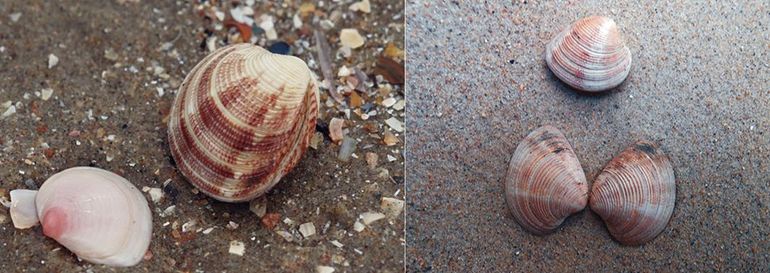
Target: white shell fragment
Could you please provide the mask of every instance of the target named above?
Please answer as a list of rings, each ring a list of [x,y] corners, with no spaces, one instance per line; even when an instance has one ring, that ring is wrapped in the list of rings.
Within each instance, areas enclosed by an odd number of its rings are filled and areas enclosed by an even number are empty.
[[[42,222],[43,233],[61,244],[82,259],[94,263],[116,266],[133,266],[141,261],[148,248],[152,231],[152,217],[147,201],[140,191],[124,178],[114,173],[102,169],[87,167],[76,167],[59,172],[51,177],[42,185],[34,198],[34,202],[29,201],[34,192],[17,190],[12,191],[12,200],[15,196],[20,206],[12,209],[12,215],[27,210],[31,207],[36,208],[36,214]],[[28,218],[14,218],[14,225],[21,225],[23,220]]]
[[[32,227],[38,224],[39,222],[35,206],[35,198],[38,191],[20,189],[22,190],[14,190],[10,191],[11,204],[10,211],[10,215],[15,228],[20,229],[24,229]]]

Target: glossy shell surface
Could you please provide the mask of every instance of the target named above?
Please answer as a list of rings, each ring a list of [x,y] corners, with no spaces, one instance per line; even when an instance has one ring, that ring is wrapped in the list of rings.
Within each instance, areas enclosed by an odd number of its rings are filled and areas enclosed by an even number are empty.
[[[590,197],[590,208],[602,218],[612,236],[621,243],[628,245],[639,245],[650,241],[664,230],[672,215],[675,203],[676,188],[673,168],[668,158],[655,144],[645,141],[641,141],[636,143],[611,160],[594,181]]]
[[[546,46],[545,59],[547,65],[556,77],[575,89],[588,92],[598,92],[608,90],[616,87],[624,81],[630,72],[632,57],[615,22],[610,18],[599,16],[591,16],[577,21],[556,35]]]
[[[35,200],[35,207],[45,235],[54,239],[82,259],[95,263],[116,266],[131,266],[141,262],[149,246],[152,232],[152,216],[146,199],[136,187],[124,178],[114,173],[102,169],[87,167],[75,167],[57,173],[44,182],[37,193]]]
[[[189,181],[203,192],[221,201],[234,202],[247,201],[261,195],[272,187],[296,165],[307,148],[315,129],[319,97],[316,81],[306,64],[296,57],[274,54],[260,47],[248,44],[237,44],[218,49],[197,64],[182,83],[171,111],[169,121],[169,138],[170,148],[178,169]]]
[[[588,201],[588,187],[583,169],[570,144],[559,130],[551,126],[545,126],[535,130],[520,142],[510,161],[509,168],[505,178],[505,191],[507,204],[516,221],[525,229],[535,234],[541,235],[552,232],[569,216],[584,209]]]

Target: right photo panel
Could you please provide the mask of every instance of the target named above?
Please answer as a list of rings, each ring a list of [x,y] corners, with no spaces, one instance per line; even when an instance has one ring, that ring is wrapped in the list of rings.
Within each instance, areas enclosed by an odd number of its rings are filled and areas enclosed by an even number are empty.
[[[647,3],[632,1],[406,1],[407,100],[410,105],[405,119],[410,132],[406,140],[406,272],[767,272],[770,268],[770,43],[770,1],[666,1]]]

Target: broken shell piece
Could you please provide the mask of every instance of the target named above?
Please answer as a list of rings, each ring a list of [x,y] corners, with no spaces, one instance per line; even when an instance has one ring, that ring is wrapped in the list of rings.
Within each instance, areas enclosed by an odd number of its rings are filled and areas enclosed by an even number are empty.
[[[525,139],[520,142],[511,159],[505,181],[505,188],[507,204],[516,221],[525,229],[537,235],[542,235],[552,232],[569,216],[584,209],[588,201],[588,189],[586,180],[582,167],[571,146],[559,130],[551,126],[543,126],[530,133]]]
[[[600,16],[591,16],[577,21],[555,36],[546,47],[545,56],[546,63],[552,72],[565,83],[579,90],[590,92],[598,92],[611,89],[621,84],[626,78],[630,70],[632,59],[630,51],[626,45],[616,24],[612,19]]]
[[[619,155],[612,159],[597,177],[592,188],[590,202],[590,208],[603,219],[611,235],[622,244],[631,245],[639,245],[650,241],[663,231],[672,215],[675,203],[676,188],[673,168],[667,156],[652,142],[640,141],[625,150]]]
[[[20,229],[24,229],[32,227],[38,224],[39,220],[35,206],[35,198],[38,191],[32,190],[14,190],[10,191],[11,204],[9,213],[15,228]]]
[[[261,47],[248,44],[234,44],[214,51],[195,66],[182,83],[169,115],[168,132],[170,150],[180,172],[202,192],[220,201],[233,202],[248,201],[263,194],[279,182],[299,161],[306,150],[315,131],[319,100],[317,83],[306,63],[299,58],[271,53]]]
[[[105,170],[88,167],[75,167],[57,173],[44,182],[34,197],[34,202],[29,202],[30,192],[17,192],[16,197],[25,212],[31,207],[36,210],[36,214],[42,223],[43,233],[61,244],[81,258],[94,263],[116,266],[131,266],[140,262],[148,249],[152,230],[152,221],[151,214],[147,201],[140,191],[124,178]],[[24,198],[19,198],[19,193],[24,193]],[[17,207],[16,212],[23,210]]]

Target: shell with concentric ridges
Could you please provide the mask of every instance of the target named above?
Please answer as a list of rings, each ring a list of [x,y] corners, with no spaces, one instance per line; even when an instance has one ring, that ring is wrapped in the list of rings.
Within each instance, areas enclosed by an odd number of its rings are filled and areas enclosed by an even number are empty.
[[[584,172],[570,144],[559,130],[551,126],[544,126],[530,133],[518,146],[511,159],[508,171],[505,180],[505,189],[507,204],[516,221],[525,229],[535,234],[541,235],[549,233],[556,229],[568,216],[584,209],[587,203],[588,188]]]
[[[598,16],[591,16],[577,21],[555,36],[546,47],[545,58],[547,65],[554,74],[565,83],[576,89],[589,92],[598,92],[611,89],[621,84],[630,72],[632,57],[629,49],[626,45],[615,22],[610,18]]]
[[[665,229],[674,209],[676,188],[673,168],[668,158],[655,144],[645,141],[641,141],[636,143],[611,160],[594,181],[590,198],[590,208],[602,218],[612,236],[621,243],[628,245],[640,245],[652,240]]]
[[[260,47],[248,44],[237,44],[221,48],[213,52],[193,68],[180,87],[169,117],[169,140],[171,151],[180,172],[193,184],[203,192],[221,201],[236,202],[247,201],[261,195],[272,187],[297,164],[305,151],[315,130],[319,97],[316,81],[306,64],[296,57],[274,54]]]

